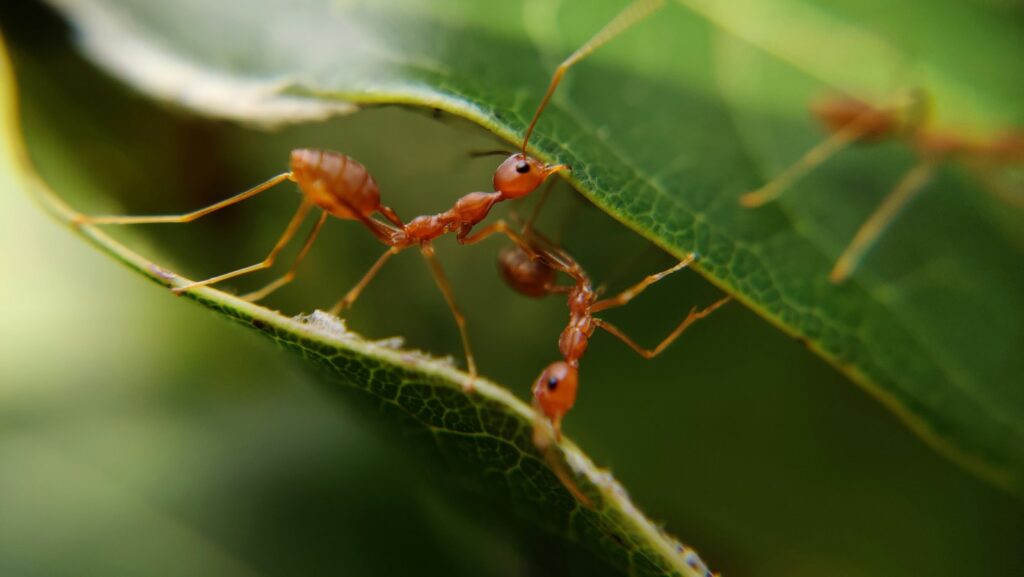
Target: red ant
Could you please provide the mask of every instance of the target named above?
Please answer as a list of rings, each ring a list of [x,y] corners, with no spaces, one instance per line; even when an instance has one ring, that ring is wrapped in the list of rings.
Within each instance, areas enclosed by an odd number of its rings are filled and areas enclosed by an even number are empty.
[[[249,301],[258,301],[292,280],[299,265],[308,252],[329,215],[345,220],[358,220],[379,240],[390,247],[351,290],[329,310],[336,315],[352,304],[381,268],[393,255],[417,245],[427,262],[443,295],[452,311],[461,334],[470,376],[476,376],[476,368],[469,344],[464,317],[456,305],[449,283],[431,245],[435,238],[448,233],[455,233],[460,243],[473,244],[499,231],[518,242],[518,236],[509,229],[504,221],[499,221],[470,236],[471,229],[484,219],[497,202],[521,197],[531,192],[550,175],[567,167],[563,165],[547,165],[533,158],[518,154],[511,156],[499,166],[493,178],[497,193],[474,192],[461,197],[450,210],[434,215],[420,216],[405,224],[391,208],[381,204],[378,186],[363,164],[341,153],[321,150],[299,149],[291,152],[290,170],[238,195],[197,211],[179,215],[153,216],[79,216],[74,222],[82,224],[118,224],[185,223],[244,200],[287,180],[297,183],[303,196],[300,206],[270,253],[258,263],[207,279],[172,288],[176,294],[229,279],[272,266],[277,256],[293,237],[312,208],[319,207],[322,212],[288,271],[282,276],[260,289],[240,297]],[[381,214],[387,222],[372,217],[377,213]]]
[[[616,326],[593,314],[625,305],[651,285],[691,264],[698,257],[692,253],[670,268],[649,276],[613,297],[598,300],[600,290],[595,290],[587,273],[570,255],[536,232],[531,231],[529,222],[519,237],[529,245],[525,249],[522,243],[507,247],[499,254],[499,268],[504,279],[518,293],[537,298],[554,294],[566,294],[569,311],[569,322],[559,337],[559,348],[563,359],[552,363],[543,370],[533,386],[534,408],[551,422],[556,440],[560,437],[561,421],[574,404],[577,396],[579,363],[589,344],[589,340],[598,327],[616,337],[645,359],[650,359],[660,354],[690,326],[731,300],[731,296],[727,296],[700,310],[694,306],[679,325],[654,348],[647,349],[639,345]],[[572,285],[557,285],[555,278],[558,271],[572,278]],[[535,443],[542,448],[549,442],[539,431],[535,431]]]
[[[286,180],[296,182],[303,196],[299,208],[268,255],[258,263],[203,280],[171,288],[177,294],[271,267],[277,256],[293,237],[310,211],[317,206],[322,212],[288,271],[265,287],[243,296],[244,300],[257,301],[291,281],[329,215],[344,220],[358,220],[379,240],[390,247],[375,263],[363,277],[329,312],[337,314],[351,305],[390,257],[406,249],[418,245],[454,317],[459,329],[470,375],[475,376],[477,372],[468,337],[464,318],[457,306],[448,281],[430,243],[443,234],[454,233],[461,244],[473,244],[495,233],[502,233],[529,250],[516,233],[500,220],[471,235],[472,229],[486,217],[496,203],[528,195],[551,175],[568,167],[562,164],[548,165],[526,154],[527,144],[540,115],[567,69],[661,6],[665,0],[638,0],[626,8],[594,36],[559,65],[525,134],[521,151],[510,156],[498,166],[493,177],[494,192],[472,192],[458,199],[451,209],[437,214],[417,217],[405,224],[392,209],[381,204],[379,188],[367,169],[355,159],[341,153],[321,150],[301,149],[291,151],[289,170],[237,195],[196,211],[177,215],[147,216],[78,216],[74,221],[79,224],[123,224],[186,223],[250,198]],[[374,218],[379,213],[384,220]]]
[[[878,107],[850,97],[830,97],[811,105],[811,112],[831,135],[807,152],[794,164],[759,189],[741,196],[740,203],[748,207],[758,207],[778,197],[800,177],[852,143],[871,143],[886,140],[904,141],[919,156],[919,161],[907,171],[894,188],[858,230],[850,243],[842,252],[830,274],[830,281],[841,283],[850,276],[868,251],[898,214],[928,183],[938,165],[954,162],[969,168],[988,191],[1001,200],[1019,205],[1024,204],[1024,197],[1002,189],[991,175],[996,169],[1024,163],[1024,132],[1014,131],[986,140],[978,140],[957,134],[928,129],[930,101],[922,90],[913,90],[893,106]]]

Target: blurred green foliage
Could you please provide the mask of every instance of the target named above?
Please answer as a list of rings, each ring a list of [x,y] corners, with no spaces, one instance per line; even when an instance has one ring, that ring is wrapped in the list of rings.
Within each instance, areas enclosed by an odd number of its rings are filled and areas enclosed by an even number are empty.
[[[444,472],[410,455],[370,419],[330,400],[289,356],[254,335],[141,281],[48,222],[17,190],[7,167],[0,172],[4,275],[0,293],[0,574],[336,574],[594,575],[604,570],[586,555],[464,490],[448,486]],[[596,338],[586,364],[581,402],[567,423],[572,436],[600,462],[609,464],[643,506],[726,575],[944,575],[1009,573],[1020,564],[1024,522],[1020,504],[930,452],[889,413],[800,346],[739,306],[722,311],[656,361],[643,362],[611,339]],[[466,161],[467,150],[493,147],[494,140],[459,121],[389,108],[267,135],[153,106],[74,57],[53,22],[3,11],[0,23],[16,50],[30,141],[48,179],[67,184],[85,180],[118,198],[68,198],[85,211],[160,212],[203,205],[279,171],[293,146],[321,146],[344,150],[371,167],[391,203],[404,215],[435,210],[440,202],[488,182],[493,161]],[[564,320],[564,303],[527,301],[507,291],[494,273],[495,244],[467,249],[440,242],[439,250],[465,309],[484,372],[525,398],[529,381],[556,355],[555,338]],[[259,259],[294,205],[295,197],[283,192],[179,229],[119,230],[117,236],[169,268],[198,278]],[[372,337],[402,335],[414,347],[459,354],[457,333],[422,264],[411,254],[390,265],[349,317],[352,327]],[[545,218],[546,229],[565,226],[565,241],[597,278],[618,287],[672,260],[562,188]],[[296,283],[269,302],[289,314],[329,304],[366,269],[381,249],[356,227],[332,221]],[[656,340],[692,302],[707,302],[717,293],[694,275],[677,275],[613,318],[646,343]],[[83,107],[56,106],[71,93]],[[246,279],[238,288],[258,287],[262,279]],[[107,139],[131,146],[96,146]]]

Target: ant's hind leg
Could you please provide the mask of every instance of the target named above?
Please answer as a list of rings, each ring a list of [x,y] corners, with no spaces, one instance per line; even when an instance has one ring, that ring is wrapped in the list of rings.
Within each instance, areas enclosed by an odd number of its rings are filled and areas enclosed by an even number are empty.
[[[901,179],[897,185],[859,229],[853,239],[840,256],[830,274],[830,281],[837,284],[845,281],[856,268],[866,253],[899,213],[923,188],[933,175],[935,166],[931,162],[923,161],[911,168]]]
[[[460,244],[469,245],[477,243],[496,233],[503,234],[516,244],[531,260],[540,260],[552,268],[576,277],[580,270],[573,259],[566,253],[547,239],[534,231],[530,231],[530,241],[526,240],[518,233],[504,220],[499,220],[474,233],[459,239]]]
[[[742,195],[739,200],[741,205],[748,208],[756,208],[777,198],[795,182],[814,168],[822,164],[833,156],[861,138],[867,133],[870,121],[875,112],[870,111],[862,114],[806,152],[802,157],[769,182],[758,189]]]
[[[271,266],[279,253],[295,235],[313,205],[305,198],[274,247],[266,257],[259,263],[227,273],[171,289],[173,293],[180,294],[188,290],[217,283],[232,278],[267,268]]]
[[[536,248],[528,242],[518,233],[503,219],[499,219],[493,223],[473,233],[458,238],[459,244],[470,245],[475,244],[484,240],[494,234],[503,234],[511,240],[528,254],[534,256],[536,252]]]
[[[696,255],[692,253],[675,265],[663,271],[648,276],[638,283],[613,297],[599,301],[593,305],[592,311],[596,313],[605,310],[622,306],[626,304],[645,290],[651,285],[661,280],[667,276],[684,268],[691,264],[696,259]]]
[[[463,386],[465,390],[470,391],[473,387],[473,381],[477,374],[475,362],[470,346],[466,324],[464,316],[456,304],[451,287],[431,245],[422,245],[421,251],[429,266],[437,284],[452,312],[460,333],[465,353],[470,380],[468,384]]]
[[[246,191],[204,208],[192,212],[175,215],[137,216],[99,216],[77,215],[72,219],[75,224],[115,224],[119,225],[134,224],[179,223],[187,223],[206,215],[248,199],[290,178],[291,172],[280,174]]]
[[[689,313],[675,329],[653,349],[646,349],[640,346],[617,327],[601,319],[595,318],[594,321],[596,325],[618,338],[637,353],[646,359],[650,359],[661,353],[691,325],[695,322],[707,316],[731,300],[732,296],[727,296],[703,309],[692,308]]]
[[[337,316],[344,310],[352,306],[361,293],[372,280],[387,261],[402,249],[395,247],[391,247],[384,253],[377,260],[357,284],[345,294],[345,296],[329,309],[329,313]]]
[[[328,216],[327,212],[323,211],[320,217],[309,234],[292,265],[286,273],[277,279],[258,290],[239,297],[250,302],[256,302],[264,298],[281,287],[289,283],[294,279],[297,269],[311,248],[313,243],[317,237]]]

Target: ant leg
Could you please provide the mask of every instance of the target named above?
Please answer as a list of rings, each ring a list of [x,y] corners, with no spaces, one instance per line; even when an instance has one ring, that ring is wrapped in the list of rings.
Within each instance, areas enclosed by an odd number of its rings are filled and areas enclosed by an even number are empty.
[[[548,88],[524,136],[522,150],[525,155],[526,146],[534,128],[543,110],[546,106],[565,73],[574,65],[608,42],[645,18],[664,5],[664,0],[635,0],[618,14],[589,40],[581,46],[561,63],[554,72]]]
[[[456,303],[449,283],[432,246],[425,244],[421,246],[421,251],[429,266],[437,284],[452,312],[459,329],[467,362],[468,371],[471,378],[469,384],[463,387],[468,391],[473,389],[472,383],[477,374],[475,362],[470,346],[465,319]]]
[[[327,212],[323,211],[320,217],[309,234],[292,265],[286,273],[277,279],[258,290],[239,297],[242,299],[251,302],[255,302],[261,300],[279,288],[289,283],[294,279],[297,269],[311,248],[313,243],[317,237],[328,216]]]
[[[511,240],[532,259],[541,259],[554,268],[572,274],[569,270],[577,265],[564,251],[547,238],[533,231],[528,231],[532,242],[526,240],[521,234],[517,232],[503,219],[499,220],[470,235],[459,238],[460,244],[467,245],[475,244],[484,240],[490,236],[497,233],[503,234]]]
[[[523,234],[530,234],[533,230],[533,226],[549,196],[554,186],[558,181],[555,179],[550,179],[541,194],[541,195],[535,204],[531,213],[528,219],[524,224],[521,230],[522,230]]]
[[[814,168],[823,163],[831,157],[859,139],[867,132],[870,122],[877,113],[872,110],[863,113],[840,129],[829,136],[805,153],[800,159],[769,182],[758,189],[741,196],[739,200],[741,205],[750,208],[758,207],[777,198],[797,180]]]
[[[695,322],[707,316],[731,300],[732,296],[726,296],[707,307],[699,310],[695,306],[677,327],[653,349],[644,349],[614,325],[598,318],[594,318],[595,324],[621,340],[638,354],[646,359],[650,359],[661,353],[691,325]]]
[[[541,238],[546,242],[555,246],[555,242],[548,239],[534,229],[534,225],[557,180],[553,179],[548,179],[538,199],[535,203],[528,218],[525,222],[521,220],[518,214],[514,212],[509,213],[509,218],[519,229],[519,235],[537,238]]]
[[[572,216],[583,204],[577,202],[572,205],[571,212],[562,222],[557,234],[554,240],[543,234],[535,229],[534,225],[543,207],[549,198],[554,186],[559,182],[551,178],[547,183],[538,200],[535,204],[528,219],[520,228],[520,234],[523,236],[539,242],[534,244],[545,244],[549,251],[554,252],[562,252],[561,246],[569,220],[568,216]],[[534,246],[535,250],[539,247]]]
[[[555,429],[555,439],[548,439],[551,435],[545,430],[545,423],[535,423],[533,434],[534,445],[543,455],[546,463],[568,492],[580,503],[585,507],[592,508],[592,503],[575,482],[571,469],[564,456],[564,452],[560,455],[556,447],[551,442],[560,440],[560,426]]]
[[[172,292],[179,295],[188,290],[217,283],[232,278],[252,272],[271,267],[279,252],[280,252],[296,233],[313,205],[308,200],[304,199],[274,247],[267,256],[259,263],[200,281],[193,282],[183,286],[172,288]]]
[[[394,210],[387,206],[382,205],[377,210],[390,222],[402,230],[405,226],[405,225]]]
[[[978,181],[986,191],[994,198],[999,201],[1014,207],[1024,207],[1024,192],[1003,185],[993,174],[990,168],[975,167],[973,171]]]
[[[290,178],[291,172],[280,174],[246,191],[204,208],[192,212],[176,215],[138,216],[96,216],[78,215],[72,220],[76,224],[120,224],[187,223],[206,215],[250,198]]]
[[[564,251],[542,236],[536,233],[530,235],[532,242],[527,241],[510,227],[506,221],[499,220],[494,223],[485,227],[472,235],[459,239],[460,243],[468,245],[477,243],[496,233],[504,234],[516,244],[532,260],[539,260],[547,266],[570,276],[578,282],[583,282],[586,278],[586,274],[574,259]],[[551,292],[567,292],[572,287],[560,287],[556,285],[551,288]]]
[[[831,282],[840,283],[847,279],[873,244],[880,236],[905,205],[917,195],[933,175],[935,165],[927,161],[922,161],[910,169],[901,179],[893,190],[858,230],[853,239],[840,256],[829,276]]]
[[[344,295],[344,297],[328,310],[329,313],[337,316],[344,310],[350,307],[354,303],[361,293],[388,260],[402,249],[393,246],[384,253],[377,260],[358,283]]]
[[[597,312],[625,305],[651,285],[659,281],[665,277],[686,267],[696,260],[696,255],[692,253],[675,265],[663,271],[648,276],[638,283],[631,287],[623,291],[616,296],[596,302],[592,308],[592,312]]]
[[[536,249],[521,236],[503,219],[499,220],[485,227],[470,235],[465,236],[459,239],[460,244],[468,245],[475,244],[483,240],[496,233],[504,234],[530,255],[536,255]]]

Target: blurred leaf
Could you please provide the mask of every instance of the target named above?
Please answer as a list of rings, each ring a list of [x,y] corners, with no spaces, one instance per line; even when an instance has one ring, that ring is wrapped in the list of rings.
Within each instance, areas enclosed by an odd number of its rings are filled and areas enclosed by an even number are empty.
[[[624,490],[607,471],[600,470],[570,441],[564,439],[547,459],[532,442],[533,411],[505,389],[480,378],[474,381],[474,393],[464,392],[468,377],[441,360],[365,340],[347,330],[339,319],[322,313],[292,319],[210,288],[189,292],[187,297],[271,338],[320,369],[333,389],[375,407],[384,420],[407,431],[434,450],[460,475],[470,479],[550,529],[583,543],[615,567],[634,575],[681,575],[705,577],[709,574],[695,553],[663,532],[632,504]],[[0,43],[0,113],[5,121],[0,150],[16,171],[22,188],[29,190],[50,214],[67,224],[75,214],[35,172],[21,138],[14,80],[5,50]],[[155,266],[94,227],[75,227],[87,241],[154,281],[166,286],[177,277]],[[579,503],[549,466],[550,461],[563,471],[573,470],[576,484],[590,502]]]
[[[573,165],[572,183],[598,206],[676,256],[698,250],[703,274],[833,364],[889,407],[929,442],[988,480],[1020,492],[1024,477],[1024,391],[1017,376],[1024,373],[1024,268],[1019,248],[1022,216],[993,203],[970,178],[954,169],[943,170],[927,192],[879,244],[850,283],[830,285],[826,273],[855,230],[914,159],[898,144],[844,154],[806,179],[778,203],[756,210],[740,210],[735,198],[776,174],[817,140],[804,109],[809,95],[828,87],[878,97],[889,89],[919,83],[932,90],[944,123],[984,132],[1022,119],[1021,69],[1013,55],[1022,53],[1024,18],[1009,4],[919,0],[907,3],[789,0],[782,4],[748,1],[728,7],[699,0],[680,0],[634,33],[601,50],[599,58],[575,68],[543,118],[531,146],[540,157]],[[83,47],[102,65],[154,96],[209,114],[223,114],[225,93],[240,100],[229,116],[266,124],[324,114],[355,103],[400,103],[437,108],[468,118],[513,143],[519,140],[555,63],[611,18],[622,2],[503,2],[394,0],[370,3],[268,0],[214,4],[192,0],[164,4],[138,0],[51,0],[77,25]],[[721,29],[767,51],[736,59],[736,38],[721,37]]]

